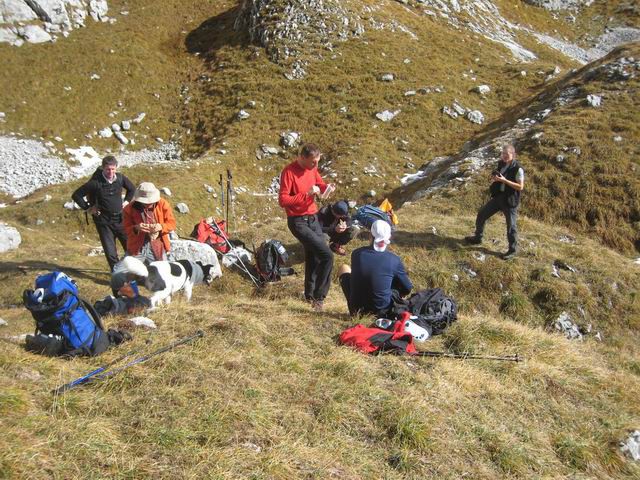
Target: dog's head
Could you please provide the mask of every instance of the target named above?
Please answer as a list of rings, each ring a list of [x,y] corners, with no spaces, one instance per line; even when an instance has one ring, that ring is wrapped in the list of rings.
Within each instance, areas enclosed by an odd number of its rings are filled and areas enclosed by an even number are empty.
[[[205,265],[202,262],[198,261],[197,263],[196,261],[196,266],[200,268],[202,271],[202,276],[206,285],[210,285],[215,277],[214,276],[214,272],[213,270],[214,266],[209,264]]]
[[[148,275],[145,282],[147,289],[154,292],[164,290],[167,286],[167,285],[160,272],[158,267],[155,265],[150,265],[148,268]]]

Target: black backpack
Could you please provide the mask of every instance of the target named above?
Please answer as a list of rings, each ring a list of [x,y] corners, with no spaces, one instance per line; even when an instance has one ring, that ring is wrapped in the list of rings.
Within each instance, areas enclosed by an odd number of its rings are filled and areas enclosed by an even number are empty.
[[[259,246],[255,254],[256,258],[256,268],[263,282],[275,282],[280,280],[282,276],[290,275],[294,273],[293,269],[284,266],[288,259],[288,254],[280,241],[268,239]]]
[[[454,322],[457,320],[457,306],[455,300],[447,296],[439,287],[434,289],[424,290],[414,293],[407,301],[407,309],[418,319],[412,319],[415,323],[424,328],[430,327],[434,336],[440,334]]]

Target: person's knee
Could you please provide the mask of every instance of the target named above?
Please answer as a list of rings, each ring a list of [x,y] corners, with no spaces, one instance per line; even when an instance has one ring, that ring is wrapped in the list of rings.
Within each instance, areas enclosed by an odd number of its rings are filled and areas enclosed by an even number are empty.
[[[346,265],[341,265],[338,270],[338,277],[339,277],[344,274],[349,273],[351,273],[351,269],[350,265],[348,265],[344,264]]]

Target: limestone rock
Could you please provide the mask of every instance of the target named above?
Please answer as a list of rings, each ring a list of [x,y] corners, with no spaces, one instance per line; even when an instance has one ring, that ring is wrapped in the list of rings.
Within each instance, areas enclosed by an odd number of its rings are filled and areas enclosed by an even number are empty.
[[[491,90],[489,86],[487,85],[479,85],[473,90],[482,95],[484,95],[489,94]]]
[[[567,339],[573,340],[574,339],[582,339],[583,336],[579,328],[572,320],[571,316],[566,312],[562,312],[556,320],[554,325],[555,329],[563,333]]]
[[[4,223],[0,223],[0,253],[2,253],[18,248],[21,242],[21,236],[17,229],[8,225]]]
[[[250,114],[245,110],[241,110],[237,113],[236,118],[239,120],[244,120],[249,118],[250,116]]]
[[[35,25],[28,25],[18,29],[19,36],[23,38],[28,42],[35,44],[49,42],[52,40],[52,36],[44,30],[41,26]]]
[[[181,202],[176,205],[176,211],[177,209],[180,213],[185,214],[189,213],[189,208],[187,205],[187,204]]]
[[[107,127],[106,127],[98,132],[98,136],[102,138],[109,138],[113,136],[113,132],[111,128]]]
[[[171,190],[167,187],[162,187],[160,190],[163,194],[169,197],[173,196]]]
[[[6,326],[8,325],[7,321],[1,318],[0,319],[0,326]]]
[[[194,262],[200,262],[204,265],[213,265],[211,272],[213,278],[217,278],[222,276],[222,272],[215,250],[206,244],[190,240],[180,239],[171,241],[171,254],[174,260],[190,260]]]
[[[106,0],[90,0],[89,5],[89,13],[95,21],[105,21],[107,18],[108,9],[108,5]]]
[[[29,22],[38,18],[35,12],[22,0],[2,0],[0,3],[0,23],[4,23],[11,24],[21,22]]]
[[[466,116],[467,119],[473,123],[479,124],[483,124],[485,119],[484,120],[484,116],[480,111],[476,110],[474,111],[469,111]]]
[[[394,75],[391,73],[388,73],[381,75],[380,80],[384,82],[393,82],[394,80]]]
[[[280,145],[286,148],[296,148],[299,144],[301,135],[298,132],[290,131],[281,133],[280,138]]]
[[[640,430],[636,430],[632,432],[626,440],[620,443],[620,449],[622,453],[628,456],[635,461],[640,461]]]
[[[602,102],[602,97],[597,95],[591,95],[593,94],[586,96],[586,100],[588,104],[592,107],[597,108],[601,106]]]
[[[401,111],[400,109],[394,111],[386,110],[385,110],[376,114],[376,118],[384,122],[388,122],[394,119]]]

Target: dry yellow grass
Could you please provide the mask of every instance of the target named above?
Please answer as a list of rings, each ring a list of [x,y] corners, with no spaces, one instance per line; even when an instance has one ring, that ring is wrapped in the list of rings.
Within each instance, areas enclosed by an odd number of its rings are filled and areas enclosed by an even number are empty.
[[[399,357],[368,357],[336,344],[337,334],[360,319],[351,319],[335,282],[323,314],[314,314],[300,298],[303,276],[289,277],[261,292],[253,292],[248,282],[231,271],[209,288],[197,287],[189,305],[178,296],[170,306],[150,315],[160,327],[154,332],[136,331],[134,341],[95,359],[57,360],[30,355],[14,342],[0,341],[0,478],[183,478],[250,479],[551,478],[640,478],[640,469],[619,454],[617,442],[638,426],[640,382],[638,268],[628,259],[631,226],[612,220],[599,230],[561,219],[540,207],[551,198],[541,183],[562,177],[550,171],[548,176],[527,184],[520,223],[522,254],[511,263],[496,256],[507,248],[502,218],[490,222],[484,247],[465,247],[459,240],[470,232],[486,188],[479,180],[457,194],[426,200],[399,210],[401,220],[393,248],[403,257],[414,283],[421,288],[440,286],[459,301],[460,321],[424,348],[483,353],[521,353],[527,360],[520,364]],[[480,82],[497,86],[481,107],[491,122],[509,107],[520,108],[545,88],[539,76],[518,77],[522,65],[505,65],[496,46],[411,14],[396,2],[386,2],[380,15],[395,16],[429,42],[409,42],[407,37],[368,32],[366,45],[356,42],[341,45],[339,57],[309,66],[310,78],[301,82],[285,81],[281,70],[253,52],[230,28],[235,2],[164,2],[155,17],[142,13],[154,2],[140,1],[136,17],[144,19],[129,45],[121,37],[132,34],[127,20],[74,33],[67,43],[25,49],[20,59],[2,46],[4,103],[32,94],[52,117],[25,112],[7,119],[31,134],[57,124],[66,139],[86,133],[69,117],[82,114],[82,121],[97,125],[119,98],[110,90],[90,100],[81,84],[71,112],[63,112],[52,98],[67,77],[45,58],[48,52],[75,59],[79,46],[92,53],[105,36],[112,36],[139,62],[129,79],[124,70],[110,64],[111,81],[131,92],[131,110],[147,110],[156,119],[159,135],[192,128],[184,143],[189,153],[207,153],[197,161],[176,169],[136,167],[125,172],[136,182],[150,180],[173,191],[172,203],[187,201],[193,213],[178,217],[178,231],[185,237],[199,218],[212,213],[217,203],[201,184],[215,185],[220,172],[232,167],[237,184],[262,191],[290,158],[288,154],[259,162],[253,160],[256,146],[276,143],[280,132],[291,128],[323,146],[339,175],[341,195],[357,197],[369,190],[392,191],[409,158],[416,166],[436,155],[456,153],[467,139],[484,131],[468,123],[451,124],[438,110],[455,98],[470,106],[480,102],[461,73],[473,67]],[[17,226],[24,238],[20,249],[3,255],[0,267],[0,314],[10,325],[0,328],[2,337],[31,332],[34,322],[20,305],[22,293],[39,273],[61,268],[78,281],[82,294],[94,301],[109,293],[105,259],[85,256],[98,242],[93,226],[86,226],[82,214],[61,210],[77,183],[44,189],[0,213],[0,218]],[[282,213],[273,199],[239,194],[236,206],[239,227],[232,233],[250,245],[272,236],[285,242],[295,268],[302,272],[302,251],[286,228]],[[198,329],[206,331],[205,338],[102,381],[54,398],[50,390],[132,349],[150,351]],[[634,118],[617,118],[606,102],[601,116],[565,112],[546,134],[552,143],[523,153],[529,172],[565,138],[575,142],[592,125],[616,124],[637,140]],[[507,14],[515,20],[574,38],[589,28],[555,22],[547,12],[522,5]],[[588,335],[583,342],[569,342],[549,327],[564,310],[603,335],[603,343]],[[38,94],[31,84],[11,81],[37,59],[50,66],[51,77]],[[606,130],[598,127],[582,150],[593,166],[603,165]],[[551,51],[526,68],[531,72],[574,66]],[[373,127],[375,111],[398,105],[403,111],[396,124]],[[446,84],[444,95],[404,98],[404,90]],[[249,120],[240,123],[229,120],[249,99],[258,102]],[[559,258],[579,270],[551,277],[551,264]],[[204,61],[185,54],[193,34],[200,40]],[[191,103],[177,107],[177,98],[182,81],[190,87]],[[638,164],[631,141],[616,157]],[[171,92],[158,105],[144,98],[155,89]],[[372,162],[386,178],[362,176],[362,168]],[[398,76],[392,87],[375,79],[389,70]],[[89,55],[76,65],[90,71],[96,67]],[[113,0],[111,8],[135,10],[127,1]],[[563,233],[577,237],[574,246],[558,241]],[[637,100],[637,94],[611,102],[613,107]],[[207,24],[222,28],[217,36],[207,36]],[[616,13],[599,3],[592,12]],[[397,136],[410,142],[404,151],[398,148]],[[465,265],[478,273],[473,280],[462,270]],[[615,231],[616,242],[607,240],[606,230]],[[227,156],[214,153],[224,143]],[[54,198],[48,203],[39,202],[46,193]],[[159,73],[147,80],[147,69]],[[601,239],[620,251],[602,246]]]

